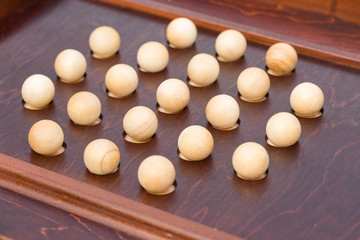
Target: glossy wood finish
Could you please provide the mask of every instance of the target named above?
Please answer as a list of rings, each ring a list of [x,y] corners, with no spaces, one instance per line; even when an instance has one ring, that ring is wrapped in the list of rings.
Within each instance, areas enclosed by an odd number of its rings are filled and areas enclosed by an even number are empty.
[[[343,21],[332,16],[313,13],[312,11],[302,11],[280,4],[275,4],[270,2],[247,0],[239,1],[227,0],[203,1],[181,0],[167,1],[169,0],[101,0],[101,1],[123,6],[140,11],[149,12],[152,14],[168,18],[173,18],[177,16],[185,16],[193,19],[196,24],[203,27],[217,31],[221,31],[225,29],[232,28],[240,30],[248,40],[265,44],[272,44],[279,41],[285,41],[292,44],[298,52],[318,58],[325,59],[334,62],[356,67],[360,68],[360,48],[358,48],[360,41],[360,24],[356,24]],[[359,12],[359,6],[355,4],[354,8]]]
[[[226,239],[232,240],[240,239],[220,231],[212,229],[203,225],[180,218],[159,210],[143,205],[139,203],[94,187],[64,176],[46,170],[10,157],[0,154],[0,186],[13,191],[43,202],[55,207],[59,208],[110,227],[126,234],[118,234],[144,239]],[[4,219],[4,224],[6,224],[6,219]]]
[[[1,185],[67,210],[114,228],[117,222],[123,222],[121,229],[136,236],[153,236],[158,234],[165,238],[167,233],[176,234],[181,238],[197,238],[198,234],[210,238],[212,234],[229,234],[239,237],[254,239],[354,239],[360,235],[359,183],[360,175],[359,107],[360,70],[301,55],[295,73],[286,77],[271,77],[271,86],[268,99],[261,103],[248,103],[239,99],[236,87],[237,76],[244,68],[254,66],[265,68],[264,56],[268,46],[250,41],[244,58],[232,63],[220,63],[221,72],[217,82],[208,88],[190,88],[191,98],[188,107],[178,115],[166,115],[157,111],[155,93],[158,85],[167,78],[174,77],[187,81],[186,66],[191,57],[197,53],[206,52],[214,55],[214,42],[218,33],[201,27],[196,44],[191,48],[183,50],[170,49],[170,62],[166,70],[153,74],[138,72],[136,61],[136,51],[145,41],[156,40],[166,44],[165,31],[168,19],[107,5],[83,1],[48,1],[39,5],[39,9],[30,8],[27,17],[14,20],[12,28],[0,26],[4,29],[0,43],[1,58],[0,85],[0,151],[2,155]],[[291,90],[299,83],[309,80],[321,87],[325,95],[324,115],[316,119],[299,119],[304,130],[298,144],[288,148],[273,148],[265,143],[265,125],[271,115],[280,111],[291,111],[289,100]],[[141,161],[151,154],[161,154],[172,161],[177,171],[177,188],[171,195],[154,196],[145,192],[137,181],[137,169]],[[234,173],[231,163],[231,156],[236,147],[245,141],[256,141],[268,150],[270,157],[269,175],[263,180],[251,182],[239,179]],[[67,147],[64,154],[51,158],[38,155],[31,150],[27,142],[27,134],[32,124],[44,117],[57,121],[64,130]],[[94,176],[87,171],[82,160],[83,151],[89,142],[100,137],[108,138],[117,144],[121,152],[120,172],[105,176]],[[123,138],[122,119],[127,110],[136,105],[144,105],[154,110],[159,120],[159,128],[153,140],[141,145],[128,143]],[[193,124],[205,126],[214,136],[215,148],[209,159],[194,163],[182,161],[177,154],[177,137],[184,128]],[[99,97],[103,106],[103,120],[99,125],[91,127],[75,126],[66,115],[66,104],[71,95],[80,90],[90,90]],[[240,105],[240,127],[232,131],[221,131],[213,129],[207,122],[205,115],[205,106],[210,98],[223,92],[234,97]],[[30,111],[22,108],[20,90],[23,81],[33,73],[43,73],[52,79],[56,88],[54,101],[49,108],[39,111]],[[114,99],[107,96],[104,81],[106,71],[113,65],[120,62],[129,64],[135,68],[139,75],[139,86],[134,95],[124,99]],[[85,54],[88,64],[86,81],[76,84],[65,84],[57,80],[53,67],[56,55],[65,48],[74,48]],[[99,25],[110,25],[117,28],[122,38],[121,53],[107,60],[98,60],[91,57],[88,45],[88,37],[92,30]],[[127,224],[134,218],[129,217],[119,220],[127,210],[137,217],[133,228]],[[110,201],[113,212],[100,201],[104,198]],[[87,201],[79,208],[75,203],[79,198]],[[24,185],[33,181],[35,188],[31,191]],[[35,179],[30,175],[34,170],[37,174]],[[20,160],[10,160],[9,156]],[[122,203],[131,203],[128,207]],[[149,232],[145,226],[151,226]]]
[[[0,187],[0,207],[1,211],[0,232],[0,239],[24,239],[25,235],[27,240],[52,239],[72,239],[76,236],[80,235],[85,239],[135,239],[128,235],[120,232],[108,227],[100,225],[71,213],[63,211],[57,208],[51,207],[40,202]]]
[[[340,19],[349,22],[360,24],[360,16],[358,13],[360,6],[360,0],[324,0],[320,1],[304,0],[293,1],[281,0],[272,0],[270,3],[293,8],[309,12],[319,13],[323,15]],[[265,3],[269,3],[269,1],[263,0],[257,0],[260,2]]]

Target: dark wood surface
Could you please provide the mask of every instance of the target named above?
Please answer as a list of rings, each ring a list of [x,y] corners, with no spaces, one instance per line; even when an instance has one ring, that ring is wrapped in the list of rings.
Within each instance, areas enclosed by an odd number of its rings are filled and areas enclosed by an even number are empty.
[[[17,10],[21,8],[27,8],[28,6],[26,2],[30,3],[31,5],[31,1],[21,0],[11,1],[13,0],[4,0],[0,2],[0,20],[3,19],[7,17]]]
[[[228,28],[233,28],[242,31],[247,39],[256,42],[263,44],[272,44],[279,41],[285,41],[290,43],[295,47],[298,52],[318,58],[325,59],[335,62],[359,68],[360,64],[360,24],[344,21],[331,15],[320,14],[314,13],[311,4],[303,4],[303,9],[307,9],[307,11],[303,11],[290,7],[291,3],[283,4],[276,3],[276,1],[246,0],[239,1],[229,0],[203,0],[199,1],[185,0],[101,0],[101,1],[123,6],[141,11],[149,12],[152,14],[168,18],[173,18],[176,16],[185,16],[194,20],[197,25],[217,31],[221,31]],[[358,13],[360,5],[357,0],[354,0],[350,6]],[[349,3],[343,2],[338,4],[339,9],[342,6],[349,6]],[[319,1],[313,3],[319,3],[326,9],[325,1]],[[332,4],[336,5],[336,0],[332,0]],[[350,10],[348,16],[352,14],[353,10]]]
[[[49,206],[37,201],[6,189],[0,187],[0,207],[1,211],[0,232],[0,239],[22,239],[25,237],[29,240],[52,239],[74,239],[74,233],[81,234],[83,239],[135,239],[125,233],[122,233],[111,228],[103,226],[68,212]]]
[[[295,73],[287,77],[271,77],[271,86],[268,100],[261,103],[246,103],[238,98],[236,83],[237,76],[244,68],[254,66],[265,68],[264,57],[268,46],[249,41],[245,57],[234,63],[220,63],[221,71],[218,81],[212,86],[205,88],[190,87],[191,99],[187,109],[176,115],[166,115],[157,111],[155,94],[157,86],[165,79],[175,77],[186,81],[186,65],[194,54],[202,52],[214,54],[214,44],[217,32],[200,27],[196,45],[186,50],[170,50],[170,61],[167,69],[159,73],[147,74],[138,71],[136,63],[136,50],[146,41],[155,40],[166,44],[165,31],[168,19],[153,16],[117,7],[85,1],[54,1],[38,2],[38,7],[29,8],[26,15],[6,19],[1,25],[0,54],[0,115],[0,152],[40,168],[45,174],[50,171],[86,185],[90,189],[98,190],[142,204],[159,209],[170,216],[178,217],[243,238],[257,239],[356,239],[360,234],[360,196],[359,192],[360,172],[359,110],[360,102],[360,70],[303,55],[299,55],[299,61]],[[300,119],[303,132],[298,144],[288,148],[273,148],[265,143],[265,125],[270,115],[282,111],[291,111],[289,100],[290,93],[294,86],[306,80],[320,85],[325,95],[324,115],[316,119]],[[162,154],[172,161],[177,171],[177,187],[174,193],[164,196],[154,196],[147,193],[141,188],[137,180],[137,168],[142,160],[152,154]],[[252,182],[236,178],[231,163],[231,156],[237,145],[247,141],[255,141],[261,144],[268,150],[270,157],[269,175],[264,180]],[[87,171],[82,160],[82,153],[88,142],[101,137],[108,138],[117,144],[121,152],[120,171],[106,176],[94,176]],[[44,157],[32,152],[27,142],[27,134],[32,124],[43,118],[55,120],[63,128],[67,147],[65,153],[56,157]],[[177,155],[177,137],[184,128],[193,124],[198,124],[207,127],[214,136],[215,146],[213,153],[207,160],[193,163],[182,161]],[[154,110],[159,120],[159,127],[154,140],[140,145],[124,142],[122,119],[127,110],[136,105],[145,105]],[[212,128],[207,122],[204,111],[207,101],[215,94],[227,93],[237,100],[241,109],[239,129],[231,131],[219,131]],[[71,95],[82,90],[87,90],[96,94],[102,102],[103,121],[97,126],[89,127],[75,126],[66,115],[66,104]],[[55,84],[56,92],[53,104],[47,110],[31,111],[22,108],[20,90],[23,82],[29,75],[41,72],[50,77]],[[120,62],[132,65],[139,73],[139,85],[135,94],[125,99],[112,99],[105,94],[104,74],[113,65]],[[85,81],[77,84],[65,84],[57,81],[53,66],[56,55],[65,48],[75,48],[83,53],[88,63],[87,77]],[[96,60],[91,57],[88,42],[89,33],[98,25],[111,25],[119,31],[122,41],[119,55],[106,60]],[[57,207],[65,207],[60,201]]]
[[[65,176],[2,154],[0,154],[0,186],[39,201],[64,210],[74,215],[83,217],[114,229],[124,234],[118,234],[118,237],[130,235],[130,239],[134,238],[151,240],[156,239],[205,239],[217,239],[240,240],[240,238],[221,231],[172,214],[146,205],[99,188],[95,188],[90,185]],[[79,232],[73,231],[74,239],[82,238]],[[44,227],[39,224],[28,224],[39,228]],[[105,236],[99,236],[100,239]]]

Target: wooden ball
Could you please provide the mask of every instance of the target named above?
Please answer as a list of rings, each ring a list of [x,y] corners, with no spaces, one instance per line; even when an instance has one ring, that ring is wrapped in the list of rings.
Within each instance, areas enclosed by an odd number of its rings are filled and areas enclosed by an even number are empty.
[[[30,130],[28,134],[28,141],[31,148],[37,153],[43,155],[49,156],[53,156],[58,155],[65,151],[65,148],[62,146],[64,142],[64,134],[62,128],[55,122],[51,120],[40,120],[33,125]]]
[[[211,153],[213,149],[214,145],[214,141],[212,136],[210,132],[205,128],[201,126],[197,125],[193,125],[188,127],[183,130],[179,136],[178,141],[179,157],[185,160],[190,161],[197,161],[202,160],[208,157]]]
[[[258,102],[263,101],[267,98],[266,96],[269,90],[270,86],[270,79],[267,73],[263,70],[259,68],[255,67],[251,67],[242,71],[239,76],[237,80],[237,87],[240,94],[240,98],[248,102]]]
[[[181,17],[174,19],[169,23],[167,27],[166,32],[167,39],[169,43],[169,46],[173,48],[177,48],[181,49],[190,47],[195,43],[197,36],[197,30],[196,26],[190,19],[182,17]]]
[[[158,120],[154,112],[150,108],[143,106],[137,106],[130,109],[125,115],[123,121],[123,127],[126,134],[125,139],[126,140],[133,143],[144,143],[150,141],[157,129],[158,125]]]
[[[89,40],[89,45],[92,52],[92,55],[94,58],[103,59],[111,57],[117,53],[120,47],[121,41],[121,39],[119,33],[113,28],[109,26],[101,26],[96,28],[95,28],[90,35]]]
[[[267,141],[268,144],[277,147],[287,147],[292,145],[296,143],[300,137],[301,133],[301,125],[298,119],[292,114],[285,112],[281,112],[272,116],[268,121],[266,125],[266,129]]]
[[[142,161],[138,169],[138,178],[139,182],[144,189],[149,193],[157,195],[163,195],[168,194],[174,191],[175,189],[174,183],[176,174],[175,169],[171,161],[164,157],[159,155],[154,155],[149,157],[148,157]]]
[[[46,108],[50,104],[54,97],[55,93],[55,88],[53,83],[47,76],[40,74],[34,74],[27,78],[24,82],[21,89],[21,94],[24,101],[25,102],[24,107],[28,109],[34,110],[38,110]]]
[[[130,66],[126,64],[117,64],[113,66],[107,71],[105,78],[105,83],[108,90],[108,95],[111,97],[118,98],[122,98],[127,96],[133,93],[136,89],[138,85],[138,76],[136,71]]]
[[[117,146],[111,141],[107,139],[96,139],[89,143],[86,147],[84,151],[83,159],[86,167],[91,173],[99,175],[104,175],[112,173],[117,171],[120,161],[120,152]]]
[[[229,29],[220,33],[217,37],[215,43],[215,49],[218,56],[217,57],[218,60],[224,62],[230,62],[235,61],[241,58],[244,54],[246,50],[247,46],[247,42],[243,34],[236,30],[230,29]]]
[[[187,67],[187,71],[189,79],[189,84],[196,87],[205,87],[210,85],[216,81],[219,75],[220,71],[220,66],[216,58],[208,54],[204,53],[200,53],[191,58],[189,62]]]
[[[240,109],[238,104],[234,98],[228,95],[224,94],[220,94],[210,99],[211,100],[207,103],[206,110],[206,115],[207,119],[212,126],[217,129],[222,130],[230,130],[234,129],[238,127],[238,122],[240,114]]]
[[[137,53],[137,60],[139,67],[140,70],[144,72],[149,72],[153,73],[162,71],[163,70],[167,67],[169,59],[169,54],[167,49],[162,43],[153,41],[151,41],[143,44],[139,49]]]
[[[66,49],[59,53],[56,58],[54,63],[55,71],[60,80],[61,81],[67,83],[74,83],[82,81],[84,78],[87,66],[86,60],[82,53],[76,50],[72,49]]]
[[[323,106],[324,102],[324,95],[321,89],[316,85],[307,81],[296,86],[291,93],[290,98],[290,103],[292,108],[295,112],[295,114],[301,117],[309,118],[313,118],[318,117],[322,115],[321,110]]]
[[[186,107],[190,99],[190,92],[188,86],[182,81],[178,79],[172,78],[166,80],[160,84],[158,88],[157,87],[156,98],[159,105],[158,110],[161,112],[171,114],[177,113]]]
[[[75,124],[82,125],[95,125],[101,122],[100,116],[101,114],[101,103],[98,97],[94,94],[90,92],[84,91],[80,91],[82,92],[75,93],[69,100],[67,104],[67,112],[70,118]]]
[[[269,164],[269,156],[265,148],[259,144],[254,142],[247,142],[240,145],[234,152],[232,158],[232,162],[234,169],[239,177],[245,180],[258,180],[262,179],[267,176],[266,172],[268,168]]]
[[[286,43],[277,43],[273,45],[267,50],[267,52],[265,58],[266,64],[268,68],[268,72],[270,75],[279,76],[283,76],[287,75],[293,71],[294,70],[297,63],[298,57],[296,52],[294,48],[290,45]]]

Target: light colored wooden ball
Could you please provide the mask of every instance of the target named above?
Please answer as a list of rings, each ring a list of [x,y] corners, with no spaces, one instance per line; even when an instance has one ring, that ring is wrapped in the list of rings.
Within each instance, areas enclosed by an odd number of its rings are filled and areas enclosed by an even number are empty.
[[[192,57],[188,64],[187,68],[187,72],[189,79],[189,84],[196,87],[205,87],[210,85],[216,81],[219,75],[220,71],[220,66],[216,58],[211,55],[205,53],[201,53]]]
[[[156,96],[157,102],[159,106],[158,110],[163,113],[172,114],[177,113],[185,108],[189,102],[190,98],[190,92],[188,86],[182,81],[178,79],[172,78],[166,80],[161,83],[157,89]]]
[[[139,67],[140,70],[144,72],[149,72],[153,73],[162,71],[163,70],[167,67],[169,60],[169,54],[167,49],[162,43],[154,41],[151,41],[144,43],[139,49],[137,53],[137,60]]]
[[[107,139],[96,139],[91,142],[86,146],[83,157],[84,163],[86,167],[91,173],[99,175],[104,175],[112,173],[117,171],[120,161],[120,152],[117,146],[111,141]]]
[[[199,53],[191,58],[187,66],[187,72],[189,79],[189,83],[191,86],[198,87],[205,87],[210,85],[216,81],[219,76],[220,72],[220,67],[219,63],[216,59],[216,58],[206,53]]]
[[[137,106],[130,109],[125,115],[123,121],[123,127],[126,134],[125,139],[126,140],[133,143],[144,143],[150,141],[157,129],[158,125],[158,121],[157,117],[153,111],[149,108],[144,106]]]
[[[267,73],[263,70],[257,67],[251,67],[247,68],[241,72],[237,80],[237,87],[240,94],[240,98],[248,102],[260,102],[265,100],[270,87],[270,79]]]
[[[269,164],[269,156],[265,148],[259,144],[254,142],[246,142],[237,147],[233,154],[232,158],[232,162],[234,169],[239,177],[245,180],[259,180],[265,178],[267,174],[266,174]]]
[[[322,115],[321,110],[323,106],[324,102],[324,95],[320,87],[315,84],[308,82],[303,82],[296,86],[291,93],[290,98],[290,103],[292,108],[295,112],[295,114],[301,117],[309,118],[313,118],[318,117]]]
[[[121,39],[119,33],[113,28],[109,26],[99,26],[92,31],[89,37],[89,45],[92,52],[92,56],[95,58],[102,59],[108,58],[114,56],[118,51],[120,47],[121,41]]]
[[[266,129],[267,143],[270,145],[277,147],[287,147],[292,145],[296,143],[300,137],[301,133],[301,125],[298,119],[292,114],[285,112],[279,112],[281,113],[274,114],[268,121],[266,125]]]
[[[210,156],[214,146],[214,140],[210,132],[205,128],[201,126],[197,125],[193,125],[184,129],[179,136],[178,141],[179,157],[184,160],[191,161],[197,161],[202,160]]]
[[[136,71],[130,66],[126,64],[117,64],[113,66],[107,71],[105,78],[105,83],[108,90],[108,95],[115,98],[122,98],[128,96],[133,93],[136,89],[138,85],[138,76]]]
[[[84,91],[80,91],[82,92],[75,93],[69,100],[67,104],[67,112],[70,118],[75,124],[82,125],[95,125],[101,122],[100,116],[101,114],[101,103],[98,97],[94,94],[90,92]]]
[[[197,36],[197,30],[196,26],[190,19],[182,17],[181,17],[174,19],[169,23],[167,27],[166,32],[167,39],[169,43],[169,46],[173,48],[177,48],[181,49],[190,47],[195,43]]]
[[[206,115],[207,119],[212,126],[217,129],[222,130],[230,130],[234,129],[238,127],[238,122],[240,114],[240,109],[238,104],[234,98],[228,95],[224,94],[220,94],[211,98],[207,104],[206,109]]]
[[[46,108],[50,104],[54,97],[55,93],[55,88],[53,83],[47,76],[40,74],[34,74],[27,78],[24,82],[21,89],[21,94],[24,101],[24,107],[28,109],[35,110],[40,110]]]
[[[174,191],[175,189],[174,183],[175,179],[176,173],[175,169],[171,161],[164,157],[159,155],[155,155],[148,157],[142,161],[138,169],[138,178],[139,182],[144,189],[149,193],[156,195],[163,195],[168,194]]]
[[[60,80],[61,81],[67,83],[76,83],[81,81],[84,79],[84,75],[86,71],[87,65],[86,60],[82,53],[76,50],[72,49],[66,49],[59,53],[56,58],[54,63],[55,71]]]
[[[46,120],[41,120],[33,124],[28,134],[28,141],[31,148],[37,153],[41,155],[52,156],[58,155],[65,151],[65,148],[63,147],[64,139],[64,134],[62,129],[55,121],[44,119]]]
[[[286,43],[277,43],[273,45],[267,50],[265,58],[266,64],[268,68],[268,72],[270,75],[279,76],[284,76],[290,74],[295,68],[297,63],[298,57],[295,49],[290,45]]]
[[[217,57],[218,60],[224,62],[230,62],[235,61],[241,58],[244,54],[246,50],[247,46],[247,42],[243,34],[236,30],[230,29],[229,29],[220,33],[217,37],[215,43],[215,49],[218,56]]]

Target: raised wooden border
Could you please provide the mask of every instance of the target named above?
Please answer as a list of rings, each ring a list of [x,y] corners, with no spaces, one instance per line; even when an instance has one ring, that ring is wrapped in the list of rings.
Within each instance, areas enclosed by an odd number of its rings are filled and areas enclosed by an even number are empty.
[[[291,44],[299,53],[333,62],[342,64],[358,68],[360,68],[360,59],[357,54],[355,54],[348,52],[346,54],[342,51],[331,46],[325,49],[320,48],[319,44],[314,44],[310,42],[306,43],[302,42],[301,45],[290,38],[284,39],[280,36],[272,35],[274,36],[269,36],[269,32],[259,29],[255,27],[238,22],[226,20],[216,16],[211,16],[198,12],[197,9],[187,9],[174,6],[170,3],[166,4],[151,0],[98,0],[98,1],[142,12],[148,13],[153,15],[171,19],[182,16],[182,17],[186,17],[194,21],[197,26],[212,30],[219,32],[229,28],[237,29],[243,33],[247,40],[263,44],[270,45],[280,41],[285,41]],[[316,34],[315,30],[312,34]]]
[[[0,186],[22,194],[29,197],[89,219],[140,238],[151,239],[225,239],[237,239],[236,237],[216,230],[180,217],[165,212],[91,186],[64,176],[5,155],[0,154]],[[170,11],[157,9],[155,5],[151,5],[152,1],[145,1],[150,5],[143,5],[135,3],[131,8],[145,12],[153,13],[155,15],[171,18],[182,15],[193,14],[193,12],[187,10],[183,13],[174,14]],[[200,26],[217,31],[224,29],[227,25],[220,21],[217,23],[207,21],[207,16],[199,14],[194,14],[199,19],[194,21]],[[277,40],[259,34],[255,34],[248,30],[247,36],[250,40],[269,44]],[[342,61],[345,60],[341,55],[337,60]],[[334,56],[327,53],[330,58]]]
[[[0,153],[0,186],[39,201],[75,214],[93,221],[142,239],[225,239],[230,240],[241,239],[232,235],[174,215],[106,191],[67,177],[62,175],[36,166],[6,155]]]

